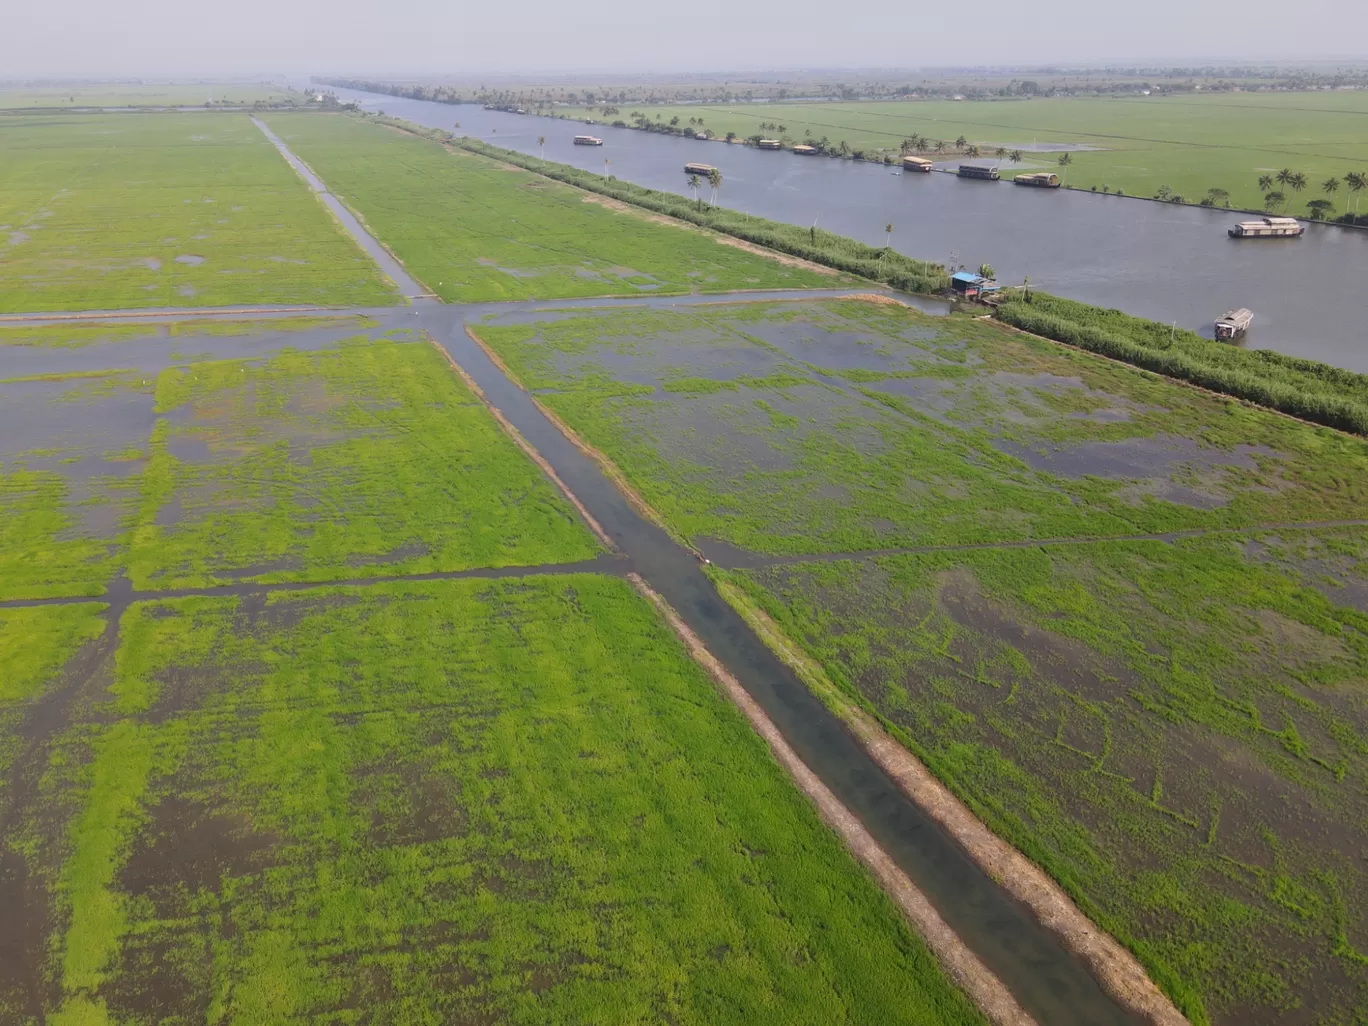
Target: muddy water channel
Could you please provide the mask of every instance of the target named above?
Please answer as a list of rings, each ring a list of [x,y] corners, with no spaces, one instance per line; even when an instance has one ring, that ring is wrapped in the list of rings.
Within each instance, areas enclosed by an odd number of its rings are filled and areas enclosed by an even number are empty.
[[[1062,949],[1056,938],[990,880],[938,826],[924,815],[894,784],[831,713],[755,635],[737,613],[721,599],[696,556],[638,514],[595,463],[570,442],[464,332],[462,312],[430,308],[420,314],[422,322],[524,436],[545,457],[646,581],[661,594],[763,708],[801,758],[863,823],[900,866],[931,899],[947,922],[1041,1024],[1099,1024],[1132,1022],[1078,962]]]
[[[1018,283],[1029,274],[1032,284],[1057,294],[1210,334],[1212,321],[1231,307],[1249,306],[1257,318],[1246,343],[1368,372],[1368,347],[1353,282],[1368,269],[1368,232],[1311,225],[1302,239],[1265,244],[1233,241],[1225,231],[1241,214],[1084,193],[1016,188],[1006,183],[962,181],[949,174],[894,176],[882,165],[770,152],[609,127],[590,129],[605,140],[603,147],[575,147],[572,136],[587,129],[577,122],[487,111],[475,105],[449,105],[336,89],[342,99],[359,101],[365,108],[535,155],[545,135],[545,158],[604,173],[645,186],[687,195],[683,164],[694,161],[718,165],[724,176],[720,202],[729,207],[787,223],[817,226],[877,245],[884,244],[883,225],[894,222],[897,247],[911,256],[971,266],[989,262],[1004,282]]]

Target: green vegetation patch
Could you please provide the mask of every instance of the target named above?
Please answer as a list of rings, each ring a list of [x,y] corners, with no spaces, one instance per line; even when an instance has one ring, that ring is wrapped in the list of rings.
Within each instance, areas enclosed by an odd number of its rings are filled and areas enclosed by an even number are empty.
[[[1368,456],[1364,442],[1267,414],[968,317],[934,318],[890,304],[828,301],[721,306],[669,311],[590,311],[492,319],[476,328],[539,400],[613,460],[683,540],[698,543],[714,538],[761,553],[801,553],[1161,532],[1363,517],[1368,500],[1363,482]]]
[[[245,114],[192,114],[166,113],[0,117],[0,249],[0,312],[268,304],[383,304],[395,301],[394,290]]]
[[[1041,293],[1017,296],[996,308],[994,315],[1013,326],[1311,421],[1362,435],[1368,435],[1368,376],[1268,350],[1245,350],[1111,309],[1105,309]]]
[[[720,244],[715,237],[673,224],[661,224],[633,211],[611,209],[585,193],[466,151],[447,152],[439,143],[346,115],[273,115],[266,119],[274,131],[394,250],[410,272],[445,300],[467,302],[512,299],[679,293],[800,287],[829,287],[846,281]]]
[[[137,371],[35,375],[0,388],[0,599],[101,593],[111,577],[125,572],[137,588],[226,584],[248,580],[332,580],[388,574],[572,561],[594,556],[600,549],[564,499],[500,429],[432,346],[393,335],[349,334],[347,325],[284,334],[251,357],[224,357],[249,340],[182,333],[150,343],[159,363]],[[145,343],[136,339],[98,347],[101,356]]]
[[[775,617],[848,695],[873,712],[996,831],[1053,874],[1097,922],[1130,946],[1195,1021],[1232,1024],[1353,1022],[1368,1014],[1368,880],[1361,855],[1368,843],[1368,726],[1363,693],[1368,674],[1368,530],[1360,529],[916,555],[723,572]]]
[[[567,1023],[971,1024],[982,1021],[936,966],[916,936],[773,762],[762,743],[625,582],[592,574],[512,582],[448,582],[319,590],[255,601],[188,599],[134,605],[123,617],[115,678],[99,718],[67,730],[43,787],[71,813],[62,857],[52,869],[56,925],[38,971],[53,981],[39,1010],[53,1023],[205,1021],[300,1023],[324,1021]]]

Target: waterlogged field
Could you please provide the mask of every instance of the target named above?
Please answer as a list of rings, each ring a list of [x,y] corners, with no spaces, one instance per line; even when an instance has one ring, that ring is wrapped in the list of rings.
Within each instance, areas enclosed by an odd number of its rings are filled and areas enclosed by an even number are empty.
[[[25,615],[52,618],[47,652],[26,666],[25,692],[60,695],[61,704],[4,721],[9,738],[28,731],[21,759],[9,767],[4,841],[5,959],[0,959],[0,1017],[15,1023],[269,1022],[504,1023],[979,1024],[891,905],[795,791],[759,740],[624,580],[584,574],[504,582],[446,581],[134,603],[121,617],[116,653],[69,680],[72,647],[97,632],[99,614],[44,608]],[[34,630],[0,610],[0,653],[14,630]],[[60,726],[36,742],[35,725],[58,717]]]
[[[434,348],[415,335],[352,317],[295,321],[0,329],[0,525],[0,600],[100,593],[121,573],[138,589],[217,585],[253,580],[319,580],[580,560],[600,551],[567,503],[503,433]]]
[[[850,280],[741,250],[713,235],[611,201],[463,150],[447,151],[441,144],[348,115],[274,115],[265,118],[275,132],[329,185],[405,263],[407,269],[445,300],[458,302],[834,286]]]
[[[975,320],[929,318],[893,306],[834,301],[663,312],[562,312],[519,323],[506,316],[476,329],[548,409],[609,457],[676,534],[704,550],[733,602],[769,614],[835,686],[827,701],[858,704],[874,714],[993,827],[1057,878],[1090,916],[1136,951],[1157,981],[1197,1023],[1350,1023],[1368,1014],[1368,887],[1362,863],[1368,775],[1368,539],[1364,441],[1248,408]]]
[[[954,142],[962,136],[992,160],[997,149],[1026,148],[1020,165],[998,158],[1005,173],[1056,166],[1058,152],[1032,153],[1031,149],[1089,147],[1072,154],[1066,183],[1151,198],[1164,185],[1190,202],[1200,202],[1213,187],[1225,190],[1234,206],[1261,208],[1265,198],[1257,179],[1285,168],[1307,175],[1308,187],[1299,193],[1280,185],[1294,213],[1305,214],[1307,201],[1328,196],[1320,187],[1325,179],[1368,170],[1368,151],[1362,127],[1368,114],[1368,96],[1360,91],[1329,93],[1240,93],[1120,98],[1056,98],[989,102],[921,101],[845,103],[719,104],[636,108],[650,119],[689,125],[698,116],[715,136],[784,136],[791,144],[821,140],[874,154],[899,152],[902,141],[913,135],[946,142],[951,148],[934,159],[957,160]],[[1338,214],[1354,206],[1342,182],[1328,197]],[[624,106],[622,114],[599,120],[626,119],[634,109]],[[760,125],[784,125],[784,133]]]
[[[894,304],[833,300],[822,302],[724,305],[678,310],[621,310],[502,315],[474,328],[546,407],[610,456],[683,539],[706,550],[714,540],[758,553],[788,554],[1150,533],[1361,517],[1368,508],[1368,445],[1241,406],[980,321],[927,317]]]
[[[395,292],[244,113],[196,113],[0,116],[0,290],[0,312],[264,304],[383,304],[395,301]]]

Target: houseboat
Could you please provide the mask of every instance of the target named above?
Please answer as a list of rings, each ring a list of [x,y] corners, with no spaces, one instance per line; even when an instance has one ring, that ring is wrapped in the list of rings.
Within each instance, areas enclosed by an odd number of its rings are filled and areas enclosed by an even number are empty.
[[[781,147],[781,140],[773,139],[760,139],[757,143],[758,149],[771,150],[779,150]]]
[[[819,152],[816,147],[808,144],[798,144],[793,147],[792,152],[797,155],[815,155]]]
[[[1304,232],[1304,227],[1297,219],[1289,217],[1265,217],[1260,219],[1241,222],[1227,230],[1230,238],[1266,237],[1300,237]]]
[[[961,271],[952,275],[950,283],[953,291],[967,298],[978,298],[999,291],[1000,287],[996,281],[971,272]]]
[[[1049,172],[1019,174],[1012,180],[1018,185],[1045,188],[1059,188],[1061,184],[1059,175]]]
[[[603,145],[603,139],[590,135],[576,135],[573,140],[574,145],[587,146],[599,146]]]
[[[906,171],[912,171],[930,173],[933,169],[933,161],[925,158],[913,156],[904,156],[902,159],[902,168]]]
[[[1000,172],[998,166],[989,166],[962,164],[958,168],[958,176],[964,178],[996,181],[1000,179]]]
[[[1241,308],[1229,311],[1224,316],[1216,321],[1214,327],[1214,337],[1218,340],[1230,340],[1237,339],[1243,336],[1251,325],[1253,318],[1252,312],[1245,308]]]
[[[685,174],[705,177],[717,169],[711,165],[695,162],[689,162],[684,165]]]

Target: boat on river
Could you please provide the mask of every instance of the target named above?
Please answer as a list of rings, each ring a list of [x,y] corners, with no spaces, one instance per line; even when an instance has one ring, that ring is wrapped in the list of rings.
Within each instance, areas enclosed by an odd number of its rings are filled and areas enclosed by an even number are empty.
[[[1287,217],[1265,217],[1260,219],[1240,222],[1227,231],[1230,238],[1281,237],[1300,237],[1306,228],[1295,218]]]
[[[904,170],[929,173],[933,170],[933,161],[925,158],[914,156],[904,156],[902,159],[902,166]]]
[[[573,141],[574,145],[589,146],[603,146],[603,139],[590,135],[575,135]]]
[[[1214,327],[1214,337],[1218,340],[1232,340],[1242,337],[1246,332],[1252,323],[1253,313],[1244,307],[1234,310],[1230,310],[1221,318],[1216,321]]]
[[[1016,185],[1044,188],[1060,188],[1061,184],[1059,176],[1052,172],[1037,172],[1017,174],[1013,180]]]
[[[967,164],[961,164],[958,168],[958,176],[964,178],[996,181],[1000,179],[1000,172],[998,166],[990,166]]]
[[[717,169],[711,165],[695,162],[689,162],[684,165],[684,170],[686,174],[693,175],[697,175],[705,177]]]

